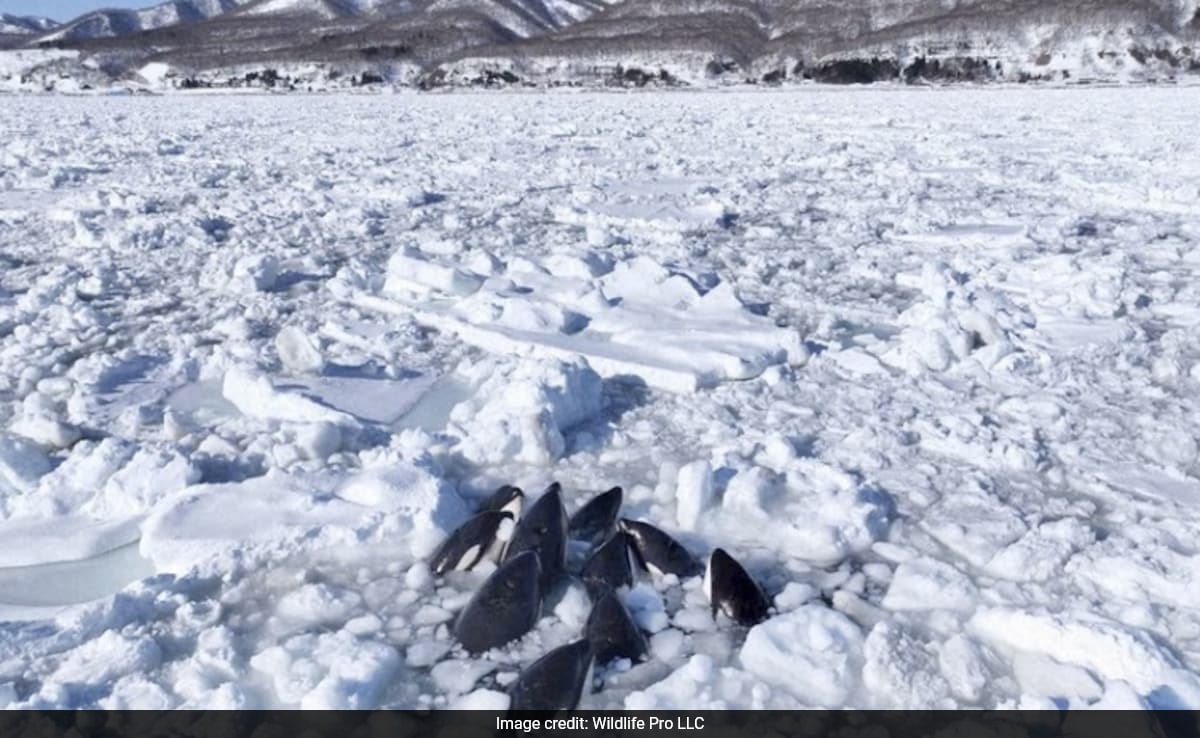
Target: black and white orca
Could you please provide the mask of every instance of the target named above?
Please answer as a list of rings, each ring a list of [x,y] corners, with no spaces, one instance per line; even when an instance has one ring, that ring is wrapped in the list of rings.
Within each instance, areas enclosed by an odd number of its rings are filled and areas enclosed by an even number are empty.
[[[526,551],[507,560],[488,578],[470,600],[454,623],[453,635],[469,653],[478,654],[503,645],[523,636],[535,625],[540,615],[542,591],[540,585],[541,568],[538,557],[533,551]]]
[[[569,537],[573,540],[582,541],[592,545],[598,544],[608,538],[615,531],[618,518],[623,501],[623,489],[617,486],[592,498],[571,517],[568,525]]]
[[[487,556],[499,561],[504,545],[504,536],[500,531],[505,525],[511,526],[513,518],[511,513],[504,511],[485,511],[473,516],[450,534],[433,555],[430,565],[432,572],[439,577],[450,571],[467,571],[473,568]]]
[[[767,619],[770,614],[771,603],[759,585],[735,559],[722,549],[718,548],[712,552],[705,575],[704,588],[710,602],[713,616],[719,611],[724,613],[735,622],[744,626],[753,626]]]
[[[632,550],[630,536],[624,532],[619,532],[598,548],[585,563],[580,573],[581,578],[591,594],[595,596],[605,588],[614,590],[623,587],[632,587],[634,583],[634,554]]]
[[[515,520],[520,517],[524,499],[524,492],[519,488],[512,485],[503,485],[487,498],[480,507],[481,511],[509,512]]]
[[[698,560],[684,547],[672,537],[660,529],[647,523],[622,518],[620,528],[631,537],[634,549],[641,564],[654,575],[659,576],[666,574],[673,574],[681,578],[696,576],[703,572],[704,568]]]
[[[517,523],[505,553],[506,561],[529,551],[536,553],[541,565],[540,581],[544,591],[552,585],[564,574],[567,538],[567,516],[562,502],[560,485],[554,482],[539,499],[529,506],[524,515]]]
[[[597,664],[603,665],[620,658],[627,658],[635,663],[645,659],[649,649],[647,640],[634,621],[631,615],[613,590],[607,588],[598,598],[588,618],[585,633],[592,646]]]
[[[511,700],[510,711],[570,711],[577,707],[586,689],[590,688],[592,668],[594,661],[591,645],[586,638],[552,650],[521,672],[508,691]]]

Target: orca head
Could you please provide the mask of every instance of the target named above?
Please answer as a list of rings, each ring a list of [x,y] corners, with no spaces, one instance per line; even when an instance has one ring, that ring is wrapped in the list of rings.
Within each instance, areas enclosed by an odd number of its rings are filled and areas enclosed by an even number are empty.
[[[469,601],[455,622],[453,632],[455,637],[469,653],[478,654],[506,644],[524,635],[536,624],[541,612],[540,562],[533,551],[526,551],[505,562],[492,573]]]
[[[644,522],[622,518],[619,524],[621,530],[629,534],[638,560],[645,569],[657,575],[674,574],[682,579],[698,575],[705,569],[685,547],[668,534],[656,527]]]
[[[520,517],[524,500],[524,493],[520,488],[512,485],[503,485],[484,501],[480,509],[509,512],[515,519]]]
[[[574,710],[591,684],[591,675],[595,659],[590,642],[585,638],[552,650],[523,670],[508,690],[511,699],[509,711],[527,711],[532,710],[553,712]]]
[[[542,565],[541,575],[543,588],[549,588],[562,574],[565,567],[567,536],[567,521],[559,487],[556,483],[527,509],[524,516],[517,522],[505,554],[505,560],[531,550],[536,553]]]
[[[588,618],[585,630],[586,636],[591,643],[597,664],[604,664],[619,658],[626,658],[635,663],[644,659],[649,651],[648,643],[627,609],[613,590],[605,589],[599,596]]]
[[[614,532],[623,501],[623,488],[616,486],[594,497],[581,507],[570,519],[568,528],[570,539],[583,541],[593,545],[606,539]]]
[[[624,587],[632,587],[635,582],[634,569],[638,563],[628,534],[622,531],[616,534],[594,551],[585,564],[580,574],[591,595],[597,597],[605,588],[614,590]]]
[[[467,571],[475,567],[486,555],[497,553],[496,544],[499,533],[506,523],[511,521],[512,517],[508,512],[486,511],[473,516],[453,531],[437,549],[430,560],[431,571],[437,576],[442,576],[451,571]]]
[[[705,573],[704,590],[709,599],[713,616],[721,611],[739,625],[750,626],[756,625],[769,617],[771,605],[770,601],[757,583],[748,573],[741,564],[721,548],[716,548],[710,557]]]

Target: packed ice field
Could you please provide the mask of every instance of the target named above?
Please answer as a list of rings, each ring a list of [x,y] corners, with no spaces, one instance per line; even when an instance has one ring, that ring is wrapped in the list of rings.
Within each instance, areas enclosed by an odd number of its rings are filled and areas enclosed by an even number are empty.
[[[519,485],[531,500],[558,480],[568,513],[608,487],[624,487],[622,515],[666,530],[700,560],[719,545],[741,562],[771,600],[770,618],[748,629],[711,612],[701,577],[643,574],[617,594],[647,638],[649,657],[596,666],[583,708],[1200,707],[1200,137],[1200,88],[809,89],[749,92],[0,98],[0,706],[253,708],[508,707],[507,684],[540,655],[579,638],[591,607],[586,587],[570,576],[545,594],[536,627],[519,641],[473,656],[452,635],[457,616],[497,564],[435,576],[429,556],[501,484]]]

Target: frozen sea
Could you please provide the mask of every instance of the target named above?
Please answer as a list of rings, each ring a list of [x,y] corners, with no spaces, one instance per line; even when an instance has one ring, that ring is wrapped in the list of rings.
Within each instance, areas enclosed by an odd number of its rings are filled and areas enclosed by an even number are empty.
[[[0,98],[0,706],[318,708],[505,706],[504,686],[541,653],[579,637],[590,604],[576,581],[552,592],[532,633],[482,657],[467,657],[448,628],[493,565],[435,578],[426,563],[431,550],[499,484],[516,483],[533,496],[558,479],[570,511],[613,484],[625,487],[625,515],[663,527],[700,558],[719,545],[740,559],[773,599],[774,617],[749,630],[712,617],[699,579],[647,577],[621,596],[650,640],[650,659],[598,669],[585,708],[1200,707],[1200,88],[805,89],[749,92]]]

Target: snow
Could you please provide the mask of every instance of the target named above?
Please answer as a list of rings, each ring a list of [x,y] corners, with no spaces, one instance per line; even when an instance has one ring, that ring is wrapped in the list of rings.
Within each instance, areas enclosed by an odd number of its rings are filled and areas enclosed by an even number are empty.
[[[402,463],[372,468],[346,480],[331,493],[319,476],[311,478],[276,472],[236,483],[191,486],[155,507],[142,528],[141,551],[160,571],[185,572],[192,566],[203,565],[223,553],[257,547],[282,549],[321,540],[320,546],[365,540],[373,534],[404,542],[414,556],[431,554],[440,539],[467,515],[465,508],[454,492],[417,465]]]
[[[460,453],[471,463],[496,465],[516,461],[534,465],[549,464],[561,457],[567,448],[564,434],[600,414],[604,401],[601,378],[584,362],[578,360],[529,363],[507,366],[486,360],[476,365],[460,365],[455,375],[460,383],[470,388],[471,396],[454,405],[450,412],[447,427],[462,438]]]
[[[437,687],[450,694],[463,694],[471,690],[480,679],[495,670],[495,664],[486,661],[467,659],[452,659],[438,663],[431,671],[431,675]]]
[[[222,396],[246,416],[263,419],[295,423],[327,423],[335,426],[340,425],[354,426],[358,424],[351,416],[325,407],[320,404],[301,395],[277,390],[268,377],[234,368],[226,373],[222,389]]]
[[[677,475],[675,495],[677,522],[682,529],[695,529],[705,511],[713,502],[712,466],[706,461],[699,460],[688,464],[681,468]]]
[[[99,520],[81,515],[68,515],[45,519],[15,518],[0,522],[0,535],[8,543],[0,556],[0,567],[22,567],[57,562],[89,559],[138,540],[142,521],[140,516]],[[70,531],[70,536],[64,536],[64,531]]]
[[[410,314],[487,351],[545,358],[585,357],[595,370],[605,376],[635,376],[653,387],[687,393],[725,380],[757,378],[768,366],[789,362],[800,363],[805,354],[799,335],[750,312],[728,284],[716,284],[704,292],[689,276],[674,273],[648,257],[634,257],[615,266],[591,253],[569,259],[559,255],[544,266],[517,260],[489,278],[405,248],[391,258],[382,292],[386,297],[368,293],[357,298],[357,306],[385,314]]]
[[[287,326],[276,335],[275,346],[281,362],[285,370],[298,374],[320,374],[324,367],[324,361],[318,348],[307,334],[296,326]]]
[[[46,453],[35,444],[25,439],[5,434],[0,436],[0,484],[4,484],[0,491],[6,496],[27,492],[34,486],[39,478],[51,470],[51,463]]]
[[[1184,705],[1194,704],[1200,693],[1200,679],[1194,671],[1182,668],[1173,654],[1158,643],[1145,631],[1116,623],[1069,615],[1039,615],[996,608],[980,612],[969,623],[970,631],[998,646],[1039,653],[1058,662],[1079,665],[1100,679],[1125,682],[1153,706],[1164,709],[1177,709]]]
[[[750,629],[738,657],[746,670],[765,682],[791,695],[804,704],[816,707],[830,707],[846,704],[858,680],[864,638],[859,627],[843,615],[823,606],[810,605],[773,618]]]
[[[1194,202],[1200,197],[1196,88],[1031,89],[1001,88],[612,94],[440,94],[395,101],[374,97],[5,98],[0,119],[0,509],[0,701],[17,707],[418,708],[505,709],[505,686],[541,654],[578,639],[591,605],[578,581],[553,592],[530,634],[477,660],[454,645],[450,625],[493,568],[433,576],[426,558],[501,483],[535,494],[559,480],[568,511],[615,484],[625,488],[623,516],[662,527],[702,561],[718,545],[737,557],[774,603],[773,617],[749,630],[714,621],[699,580],[644,573],[620,598],[650,640],[649,662],[606,669],[585,708],[1200,707],[1199,401],[1200,299]]]
[[[239,483],[199,486],[188,489],[156,508],[144,525],[141,540],[141,551],[159,570],[183,573],[195,565],[222,553],[257,544],[268,545],[306,538],[316,531],[332,532],[336,526],[351,526],[363,516],[361,507],[336,499],[323,498],[318,490],[305,481],[277,473]]]
[[[971,611],[978,600],[978,592],[969,577],[944,562],[927,559],[920,559],[906,562],[897,567],[885,597],[882,602],[883,606],[892,610],[925,610],[942,609]]]
[[[451,703],[448,709],[455,710],[476,710],[498,712],[506,712],[511,702],[509,695],[496,690],[480,689],[463,696]]]
[[[360,640],[343,632],[295,636],[254,656],[250,661],[250,667],[269,677],[277,694],[287,703],[298,705],[301,709],[322,710],[362,709],[374,706],[399,666],[399,656],[391,646],[369,640]]]
[[[339,13],[325,0],[268,0],[264,2],[255,4],[243,11],[247,15],[257,15],[289,13],[313,14],[324,19],[332,19],[338,17]]]

